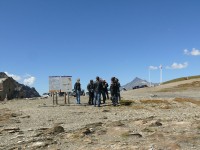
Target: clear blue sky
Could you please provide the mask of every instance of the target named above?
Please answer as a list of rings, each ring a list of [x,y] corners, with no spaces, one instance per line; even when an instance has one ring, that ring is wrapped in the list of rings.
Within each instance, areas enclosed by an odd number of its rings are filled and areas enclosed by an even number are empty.
[[[148,69],[151,68],[151,82],[159,82],[159,65],[163,65],[163,82],[174,78],[192,75],[199,75],[200,71],[199,67],[200,61],[200,0],[166,0],[168,1],[155,0],[72,0],[0,0],[0,71],[5,72],[14,77],[20,82],[35,88],[40,94],[48,91],[48,77],[56,75],[71,75],[73,79],[73,85],[77,78],[81,78],[82,88],[85,88],[90,79],[94,79],[97,75],[106,80],[110,83],[110,78],[114,76],[118,77],[122,86],[136,77],[148,80]]]

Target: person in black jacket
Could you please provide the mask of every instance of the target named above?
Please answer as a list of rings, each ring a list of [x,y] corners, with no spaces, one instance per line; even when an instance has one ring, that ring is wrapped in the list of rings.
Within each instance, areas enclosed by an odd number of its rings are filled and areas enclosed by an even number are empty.
[[[102,85],[102,90],[103,102],[105,105],[106,97],[106,92],[108,92],[108,88],[107,90],[108,85],[105,80],[103,80]]]
[[[93,80],[90,80],[90,82],[87,86],[87,90],[89,91],[89,99],[88,103],[89,105],[93,105],[94,97],[94,85]]]
[[[117,100],[120,101],[121,100],[120,89],[121,86],[119,81],[118,78],[115,78],[117,84],[118,90],[118,96]]]
[[[74,89],[76,93],[76,103],[79,104],[80,104],[80,101],[81,89],[80,79],[77,79],[76,83],[74,85]]]
[[[110,89],[111,93],[111,97],[113,106],[116,106],[118,102],[118,87],[115,77],[112,77],[111,80]]]
[[[108,88],[109,85],[108,84],[106,81],[107,80],[103,80],[105,81],[105,85],[106,89],[105,87],[105,93],[107,97],[107,99],[109,99]]]
[[[94,97],[95,95],[94,104],[95,108],[96,106],[97,104],[99,108],[101,103],[101,98],[102,86],[102,82],[101,82],[99,77],[97,75],[96,80],[96,82],[94,84]]]

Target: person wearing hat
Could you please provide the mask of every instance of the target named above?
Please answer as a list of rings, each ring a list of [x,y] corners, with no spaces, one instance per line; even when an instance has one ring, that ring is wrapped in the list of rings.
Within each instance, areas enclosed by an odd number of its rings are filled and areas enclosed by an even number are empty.
[[[76,103],[79,104],[80,104],[80,100],[81,90],[80,78],[79,80],[79,77],[74,85],[74,89],[76,93]]]
[[[89,99],[88,103],[89,105],[93,105],[94,97],[94,85],[93,80],[90,80],[90,82],[87,86],[87,90],[89,91]]]

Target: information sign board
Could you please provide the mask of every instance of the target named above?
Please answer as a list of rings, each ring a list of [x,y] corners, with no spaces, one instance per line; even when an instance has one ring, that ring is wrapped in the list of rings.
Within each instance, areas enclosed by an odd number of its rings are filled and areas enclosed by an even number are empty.
[[[71,92],[72,90],[72,76],[49,76],[49,91],[50,93],[55,92]]]

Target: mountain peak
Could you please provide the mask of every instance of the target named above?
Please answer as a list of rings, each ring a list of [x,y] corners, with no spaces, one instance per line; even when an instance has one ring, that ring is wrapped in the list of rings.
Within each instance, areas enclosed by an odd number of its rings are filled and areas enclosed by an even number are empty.
[[[129,90],[133,88],[133,87],[138,86],[147,85],[147,87],[150,83],[149,82],[138,77],[135,77],[132,81],[128,83],[121,87],[128,89],[126,90]],[[152,82],[151,84],[153,84]]]
[[[0,72],[0,78],[8,78],[7,74],[3,72]]]
[[[140,77],[135,77],[133,81],[134,81],[143,80],[139,78]]]

